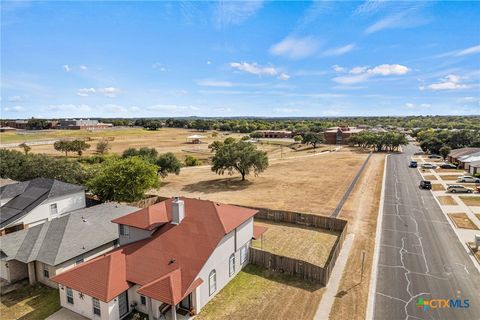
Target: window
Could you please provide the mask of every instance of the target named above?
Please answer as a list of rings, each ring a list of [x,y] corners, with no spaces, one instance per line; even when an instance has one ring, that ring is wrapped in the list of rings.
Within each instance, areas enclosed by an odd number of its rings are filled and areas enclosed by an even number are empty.
[[[45,278],[49,278],[49,269],[47,264],[43,263],[43,275]]]
[[[243,246],[240,250],[240,263],[243,264],[247,259],[247,245]]]
[[[66,292],[67,298],[67,302],[71,304],[74,304],[73,293],[71,288],[67,287]]]
[[[230,256],[229,261],[229,276],[232,276],[235,272],[235,255],[234,253]]]
[[[76,261],[75,262],[76,266],[77,265],[81,263],[84,262],[84,258],[82,257],[77,257]]]
[[[101,315],[100,303],[99,300],[97,298],[92,297],[93,305],[93,311],[94,315],[102,316]]]
[[[50,214],[52,215],[56,215],[58,214],[58,210],[57,205],[56,203],[52,204],[50,206]]]
[[[146,305],[146,297],[142,295],[140,297],[141,305]]]
[[[217,271],[213,270],[210,272],[209,279],[209,295],[212,295],[216,290],[216,272]]]
[[[119,225],[120,230],[119,232],[121,236],[128,236],[129,234],[129,227],[125,225],[121,224],[120,223],[120,227]]]

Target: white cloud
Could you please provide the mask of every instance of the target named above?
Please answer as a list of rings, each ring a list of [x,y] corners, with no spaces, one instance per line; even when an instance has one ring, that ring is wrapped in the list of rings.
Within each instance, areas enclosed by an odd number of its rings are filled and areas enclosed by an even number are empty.
[[[370,78],[376,76],[404,75],[411,70],[407,67],[402,65],[396,64],[383,64],[372,68],[365,66],[358,66],[353,68],[349,70],[349,75],[340,76],[333,78],[333,82],[334,81],[341,84],[352,84],[364,82]],[[341,70],[342,71],[346,70],[343,67]]]
[[[262,1],[221,1],[216,4],[214,15],[215,24],[218,28],[225,27],[231,25],[236,25],[241,23],[247,19],[251,16],[255,14],[261,9],[263,5]]]
[[[17,102],[22,100],[21,96],[12,96],[8,98],[8,101],[11,102]]]
[[[203,80],[202,80],[197,81],[197,84],[201,86],[214,87],[232,87],[235,85],[231,82],[227,81],[222,81],[205,79]]]
[[[152,68],[158,70],[162,72],[165,72],[166,70],[165,66],[162,64],[158,62],[154,62],[156,63],[152,64]]]
[[[77,95],[80,96],[84,97],[88,96],[92,93],[94,93],[96,92],[95,88],[82,88],[77,90]]]
[[[80,65],[80,69],[83,70],[87,70],[88,69],[87,66],[83,65]]]
[[[290,37],[286,37],[281,41],[270,48],[270,53],[274,55],[287,57],[293,59],[300,59],[305,58],[312,55],[316,53],[319,47],[319,41],[311,37],[298,38]]]
[[[63,65],[63,68],[65,72],[70,72],[71,70],[72,69],[68,66],[70,65]]]
[[[345,68],[338,65],[333,65],[332,68],[335,72],[344,72],[345,70]]]
[[[418,2],[395,2],[396,5],[398,3],[399,7],[388,15],[372,24],[363,32],[366,34],[371,34],[385,29],[400,28],[411,28],[420,26],[425,24],[429,22],[430,20],[421,16],[420,11],[424,6],[429,5],[424,2]]]
[[[299,109],[291,108],[276,108],[272,111],[279,113],[290,114],[298,112],[300,112],[300,110]]]
[[[480,45],[476,45],[478,46],[475,46],[461,50],[454,55],[458,56],[462,56],[469,55],[473,54],[480,53]]]
[[[211,65],[212,62],[211,61],[207,61],[207,65]]]
[[[407,103],[404,105],[408,108],[414,108],[415,107],[413,103]]]
[[[334,48],[327,50],[322,54],[325,56],[339,56],[349,52],[355,48],[355,44],[352,43],[341,47]]]
[[[381,8],[386,4],[386,0],[367,0],[362,3],[362,4],[358,6],[354,12],[354,15],[361,14],[369,14],[377,11]]]
[[[419,89],[422,90],[429,89],[437,91],[440,90],[451,90],[464,89],[469,87],[467,84],[461,83],[461,79],[459,76],[451,74],[452,75],[447,75],[447,76],[440,80],[440,82],[434,83],[427,86],[420,86]]]
[[[276,76],[282,80],[287,80],[290,76],[284,72],[282,72],[278,69],[273,66],[261,66],[256,63],[238,62],[233,62],[228,65],[233,68],[243,72],[261,76],[263,75],[272,76]]]
[[[5,107],[4,110],[6,112],[21,112],[25,111],[25,108],[21,106],[14,106],[10,107]]]
[[[425,108],[430,108],[431,106],[431,104],[425,103],[421,104],[420,103],[420,107]]]
[[[101,88],[97,90],[99,92],[103,94],[108,97],[114,98],[120,91],[118,88],[112,87],[108,87],[104,88]]]
[[[372,69],[369,69],[368,72],[372,74],[377,74],[386,76],[389,75],[402,75],[407,73],[411,70],[407,67],[402,65],[396,64],[391,64],[393,65],[387,64],[384,64],[377,66]]]
[[[410,109],[415,109],[422,108],[426,109],[431,107],[431,104],[425,103],[424,103],[417,105],[413,103],[406,103],[405,106],[406,107]]]

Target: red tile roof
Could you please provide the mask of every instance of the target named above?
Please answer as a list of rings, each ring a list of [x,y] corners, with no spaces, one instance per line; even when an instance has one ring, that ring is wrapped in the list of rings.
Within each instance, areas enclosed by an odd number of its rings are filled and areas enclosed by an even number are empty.
[[[262,226],[258,226],[254,225],[253,230],[253,237],[256,241],[257,240],[269,229],[266,227]]]
[[[163,222],[163,218],[168,216],[169,222],[172,203],[171,199],[155,205],[153,210],[143,209],[113,221],[143,228],[149,230],[154,225],[161,225],[150,238],[122,246],[104,256],[82,264],[53,278],[54,281],[107,302],[128,288],[128,283],[133,283],[142,286],[139,290],[145,295],[167,303],[177,303],[192,290],[201,283],[198,274],[223,237],[255,215],[256,210],[222,204],[218,204],[211,201],[186,198],[181,198],[185,204],[185,217],[181,223],[177,225]]]

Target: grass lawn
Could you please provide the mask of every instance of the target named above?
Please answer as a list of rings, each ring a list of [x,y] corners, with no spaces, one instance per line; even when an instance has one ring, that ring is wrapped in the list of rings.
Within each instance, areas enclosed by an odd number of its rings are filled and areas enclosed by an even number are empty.
[[[435,191],[444,191],[445,189],[442,184],[438,184],[432,183],[432,190]]]
[[[447,180],[452,180],[456,181],[460,175],[460,174],[458,175],[443,175],[439,176],[442,178],[440,179]]]
[[[480,221],[480,212],[479,214],[475,214],[475,215]]]
[[[270,272],[260,267],[253,265],[249,265],[244,269],[204,307],[196,319],[202,320],[207,319],[312,319],[324,290],[322,286],[305,281],[296,277]]]
[[[436,177],[433,175],[427,175],[423,176],[423,179],[426,180],[431,180],[429,181],[433,180],[436,180]]]
[[[463,174],[464,172],[464,170],[462,169],[448,169],[438,168],[434,170],[435,172],[442,173],[448,172],[453,173]]]
[[[263,235],[263,240],[258,239],[253,241],[253,246],[275,254],[301,260],[323,267],[327,260],[333,246],[338,237],[338,233],[331,232],[327,230],[323,230],[316,228],[302,226],[285,223],[281,223],[262,220],[256,220],[255,225],[267,227],[268,229]]]
[[[459,228],[467,229],[478,230],[478,229],[475,224],[471,221],[465,213],[449,213],[448,215],[456,226]]]
[[[457,205],[457,202],[450,196],[441,196],[437,198],[440,203],[440,204],[445,205]]]
[[[480,206],[480,196],[474,196],[470,197],[464,196],[460,196],[460,198],[464,203],[465,205],[470,206]]]
[[[3,320],[17,319],[30,320],[44,319],[60,309],[59,293],[58,289],[54,289],[43,285],[37,285],[31,286],[27,285],[9,293],[1,296],[0,309],[0,318]]]

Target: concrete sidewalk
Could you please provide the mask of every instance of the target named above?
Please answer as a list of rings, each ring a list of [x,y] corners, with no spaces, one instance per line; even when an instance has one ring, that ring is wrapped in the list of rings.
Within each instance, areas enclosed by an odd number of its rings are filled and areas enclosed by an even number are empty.
[[[84,320],[89,319],[80,315],[74,312],[65,308],[62,308],[56,312],[45,319],[48,320]]]
[[[315,315],[315,320],[321,320],[328,319],[341,281],[344,270],[348,260],[349,254],[353,245],[354,235],[353,233],[347,235],[343,246],[339,256],[337,260],[332,273]]]

